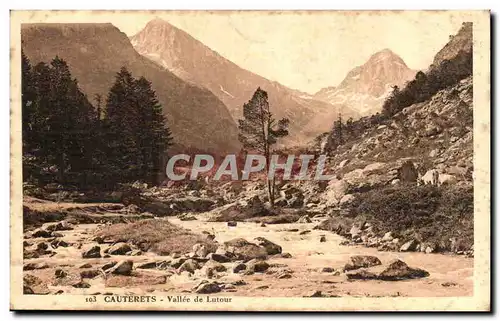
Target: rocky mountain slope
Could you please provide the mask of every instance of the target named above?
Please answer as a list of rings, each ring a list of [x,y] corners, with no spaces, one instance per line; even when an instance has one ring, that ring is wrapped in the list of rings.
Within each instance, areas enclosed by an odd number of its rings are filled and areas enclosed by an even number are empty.
[[[415,71],[410,69],[401,58],[389,49],[385,49],[372,55],[366,63],[353,69],[347,74],[345,78],[338,86],[323,88],[312,97],[335,105],[341,104],[348,106],[363,115],[373,114],[381,110],[382,103],[390,91],[392,86],[396,85],[401,86],[415,75]]]
[[[185,82],[172,73],[140,55],[135,51],[126,35],[110,23],[104,24],[24,24],[22,28],[22,47],[25,53],[33,64],[43,61],[48,63],[57,55],[68,62],[72,75],[77,78],[79,85],[92,102],[96,93],[106,97],[118,71],[124,65],[137,77],[143,76],[151,82],[161,104],[173,134],[175,144],[179,149],[192,148],[216,152],[225,152],[237,150],[239,145],[237,138],[237,127],[223,103],[208,90]]]
[[[337,114],[342,106],[332,106],[328,103],[314,99],[311,96],[289,88],[260,76],[242,68],[225,58],[188,34],[165,21],[160,19],[156,19],[151,21],[137,34],[130,38],[135,49],[140,53],[188,82],[207,88],[223,101],[235,120],[242,117],[243,104],[249,100],[258,87],[268,92],[272,111],[278,118],[287,117],[291,122],[289,140],[295,143],[300,143],[308,140],[319,133],[331,127],[331,122],[325,122],[321,128],[314,126],[314,130],[303,131],[306,124],[316,114],[325,112]],[[357,116],[355,111],[343,107],[342,112],[350,116]]]
[[[458,55],[460,51],[471,52],[473,44],[473,32],[472,30],[473,26],[471,22],[464,22],[461,28],[456,35],[450,35],[450,38],[447,44],[438,52],[434,58],[432,66],[437,66],[445,60],[449,60]]]

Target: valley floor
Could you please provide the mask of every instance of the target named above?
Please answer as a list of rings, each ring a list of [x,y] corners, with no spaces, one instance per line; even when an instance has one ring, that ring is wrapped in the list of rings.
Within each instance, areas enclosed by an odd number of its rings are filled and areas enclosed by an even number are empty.
[[[233,227],[224,222],[206,222],[204,214],[197,214],[195,220],[183,221],[176,217],[160,218],[155,220],[165,220],[198,234],[209,232],[219,244],[237,238],[243,238],[251,242],[256,237],[262,237],[281,246],[282,252],[292,254],[288,259],[282,255],[270,256],[266,261],[270,266],[264,273],[233,273],[234,262],[221,263],[227,270],[216,274],[212,279],[221,285],[220,291],[210,295],[221,296],[233,296],[298,297],[316,295],[335,297],[353,296],[370,297],[406,296],[411,297],[468,296],[473,295],[473,259],[462,256],[413,252],[380,252],[376,249],[357,245],[341,245],[344,238],[331,232],[312,229],[321,219],[313,218],[312,223],[262,224],[251,222],[239,222]],[[82,250],[98,244],[105,253],[113,244],[97,243],[94,236],[108,224],[73,224],[71,230],[58,230],[55,238],[30,237],[30,232],[26,232],[25,249],[42,248],[39,244],[57,241],[59,246],[46,248],[48,255],[24,259],[25,292],[43,294],[131,294],[166,295],[191,293],[206,277],[200,273],[158,268],[158,264],[153,264],[153,268],[139,268],[145,263],[159,262],[173,259],[167,256],[161,256],[147,251],[124,255],[105,255],[100,258],[82,258]],[[399,281],[363,280],[349,280],[342,269],[352,255],[368,255],[378,257],[383,264],[369,269],[374,272],[381,272],[393,259],[400,259],[412,267],[429,271],[429,277]],[[109,274],[103,271],[106,263],[132,260],[134,267],[130,275]],[[106,208],[105,204],[100,204],[100,208]],[[326,240],[320,242],[322,235]]]

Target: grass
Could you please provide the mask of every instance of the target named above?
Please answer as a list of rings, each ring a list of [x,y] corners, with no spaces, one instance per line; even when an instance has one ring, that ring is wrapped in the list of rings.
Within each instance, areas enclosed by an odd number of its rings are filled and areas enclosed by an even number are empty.
[[[213,249],[217,246],[215,243],[198,234],[195,234],[181,227],[175,225],[163,219],[148,219],[133,223],[125,224],[116,224],[108,226],[99,232],[98,236],[116,241],[121,241],[138,246],[142,251],[151,251],[160,255],[168,255],[174,252],[186,253],[191,251],[194,244],[201,243]]]
[[[390,230],[405,241],[414,238],[421,242],[434,242],[448,250],[450,238],[456,238],[469,247],[473,244],[474,237],[473,228],[474,223],[473,192],[472,186],[457,186],[459,185],[437,187],[433,186],[418,186],[409,184],[396,187],[388,187],[374,190],[358,195],[350,210],[350,216],[358,222],[365,221],[370,222],[382,235]]]

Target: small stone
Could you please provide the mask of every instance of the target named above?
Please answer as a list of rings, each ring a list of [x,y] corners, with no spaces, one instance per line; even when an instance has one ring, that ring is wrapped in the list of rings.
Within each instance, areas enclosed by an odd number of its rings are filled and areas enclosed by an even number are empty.
[[[237,226],[237,222],[235,221],[228,221],[227,224],[228,227],[235,227]]]
[[[289,273],[285,272],[285,273],[278,274],[277,278],[280,279],[288,279],[292,278],[292,275]]]
[[[333,268],[329,267],[326,267],[322,268],[321,272],[326,273],[333,273],[335,270]]]
[[[79,281],[79,282],[72,285],[73,287],[78,288],[89,288],[92,286],[88,283],[83,281]]]
[[[57,269],[55,272],[55,277],[58,278],[63,278],[67,276],[68,274],[67,272],[61,269]]]
[[[325,235],[321,235],[320,238],[319,242],[320,240],[321,244],[322,242],[326,242],[326,236]]]
[[[87,278],[91,279],[96,277],[100,275],[102,273],[97,270],[83,270],[85,271],[81,271],[80,274],[81,278]]]

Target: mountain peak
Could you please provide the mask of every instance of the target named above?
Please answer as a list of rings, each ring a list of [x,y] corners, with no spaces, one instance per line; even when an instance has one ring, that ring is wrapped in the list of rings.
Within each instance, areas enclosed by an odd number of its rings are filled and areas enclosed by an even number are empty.
[[[406,66],[406,65],[401,57],[388,48],[385,48],[375,53],[371,56],[367,62],[367,64],[374,63],[380,63],[385,60],[392,62],[397,62],[402,64]]]

